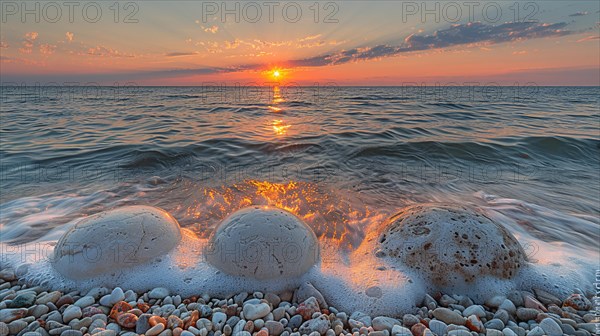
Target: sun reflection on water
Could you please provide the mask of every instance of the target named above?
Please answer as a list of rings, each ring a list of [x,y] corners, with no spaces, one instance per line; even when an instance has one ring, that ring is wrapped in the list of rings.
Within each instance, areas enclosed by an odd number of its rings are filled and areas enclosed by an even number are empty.
[[[283,120],[277,119],[275,120],[273,120],[273,122],[272,126],[275,133],[275,134],[280,135],[285,135],[287,132],[288,128],[292,127],[290,126],[292,125],[287,125]]]
[[[283,112],[283,108],[276,106],[285,101],[282,95],[281,96],[281,91],[279,86],[273,86],[273,97],[271,103],[268,107],[271,111],[275,113],[279,113]],[[277,136],[281,136],[286,134],[291,125],[287,124],[284,120],[280,119],[274,119],[271,124],[273,131]]]
[[[276,105],[281,103],[285,101],[281,93],[281,90],[279,86],[274,86],[273,89],[273,93],[272,104]]]
[[[334,241],[341,247],[348,247],[356,246],[364,237],[362,228],[378,215],[358,200],[344,193],[337,192],[313,183],[292,181],[284,183],[275,183],[267,181],[253,180],[248,180],[233,185],[210,188],[204,188],[192,205],[186,209],[186,215],[193,218],[196,223],[192,228],[200,237],[207,237],[218,223],[227,216],[239,209],[253,205],[259,205],[272,206],[287,210],[305,221],[315,232],[320,239],[326,239]]]

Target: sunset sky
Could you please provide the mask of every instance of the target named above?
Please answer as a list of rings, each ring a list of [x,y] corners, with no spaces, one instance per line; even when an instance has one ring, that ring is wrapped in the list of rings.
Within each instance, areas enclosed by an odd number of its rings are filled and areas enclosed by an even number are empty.
[[[408,83],[465,83],[469,82],[509,84],[534,82],[539,85],[600,85],[600,1],[551,1],[525,2],[498,2],[485,6],[486,2],[426,2],[395,1],[376,2],[358,1],[316,2],[227,2],[224,9],[221,2],[163,1],[119,2],[118,13],[113,1],[77,2],[78,6],[70,8],[59,1],[57,8],[47,2],[29,2],[24,9],[21,2],[2,1],[0,39],[2,83],[43,83],[90,82],[106,84],[133,82],[140,85],[200,85],[210,82],[250,84],[274,81],[273,70],[279,69],[278,81],[309,85],[334,82],[339,85],[402,85]]]

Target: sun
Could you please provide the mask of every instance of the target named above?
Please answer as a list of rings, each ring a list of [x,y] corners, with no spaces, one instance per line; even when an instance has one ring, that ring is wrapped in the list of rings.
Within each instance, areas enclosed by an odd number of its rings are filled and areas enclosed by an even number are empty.
[[[273,66],[265,69],[261,72],[261,75],[266,79],[275,82],[280,82],[284,80],[289,79],[288,78],[290,74],[289,69],[282,68],[278,66]]]
[[[273,68],[275,69],[272,69],[268,72],[271,78],[275,80],[279,80],[282,79],[284,74],[282,70],[278,68]]]

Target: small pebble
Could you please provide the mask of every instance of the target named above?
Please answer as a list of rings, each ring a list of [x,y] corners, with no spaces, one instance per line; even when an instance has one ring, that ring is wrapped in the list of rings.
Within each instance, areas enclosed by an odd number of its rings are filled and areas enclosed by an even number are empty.
[[[65,310],[62,315],[63,317],[63,321],[68,324],[73,319],[82,317],[82,312],[81,307],[73,305],[69,305]]]
[[[562,336],[563,332],[560,326],[554,319],[550,318],[546,318],[540,322],[539,327],[542,328],[545,333],[549,336]]]
[[[169,290],[165,288],[160,287],[156,287],[158,288],[155,288],[148,293],[148,297],[151,299],[163,299],[169,295]]]

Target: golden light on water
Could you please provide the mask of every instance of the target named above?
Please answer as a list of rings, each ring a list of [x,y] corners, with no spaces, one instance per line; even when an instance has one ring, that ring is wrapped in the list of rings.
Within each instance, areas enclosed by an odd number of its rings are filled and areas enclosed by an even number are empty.
[[[233,185],[203,189],[194,204],[186,209],[186,215],[193,218],[196,223],[193,230],[200,235],[206,237],[221,220],[239,209],[250,206],[271,206],[286,210],[296,215],[312,227],[318,237],[330,239],[336,242],[343,247],[348,247],[362,240],[363,232],[358,227],[376,217],[365,205],[344,195],[322,187],[314,183],[291,181],[283,183],[255,180],[247,180]]]
[[[273,112],[281,112],[284,110],[280,107],[276,105],[278,105],[283,102],[284,102],[284,100],[281,94],[280,88],[278,86],[274,86],[276,87],[273,87],[273,94],[272,98],[271,103],[272,104],[267,107]]]
[[[281,94],[281,90],[280,90],[279,86],[273,86],[273,97],[271,103],[273,105],[267,106],[272,112],[279,113],[283,111],[283,108],[276,106],[285,101]],[[291,126],[281,119],[276,119],[272,121],[271,126],[275,134],[279,136],[284,135],[288,132],[287,131]],[[274,77],[276,72],[279,77],[279,72],[277,71],[273,73]]]
[[[282,120],[277,119],[273,121],[272,126],[275,133],[275,134],[280,135],[284,135],[288,132],[286,131],[292,126],[287,124]]]
[[[274,85],[273,90],[272,104],[275,105],[279,104],[285,101],[281,93],[280,87],[279,86],[275,86]]]

